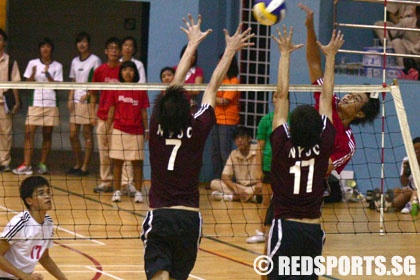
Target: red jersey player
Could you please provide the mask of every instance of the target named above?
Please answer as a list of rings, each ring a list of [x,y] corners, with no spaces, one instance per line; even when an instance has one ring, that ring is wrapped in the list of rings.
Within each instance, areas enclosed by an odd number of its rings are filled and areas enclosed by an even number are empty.
[[[332,101],[333,107],[333,113],[334,125],[337,131],[334,150],[330,158],[330,164],[327,175],[334,169],[339,173],[342,171],[355,152],[356,144],[350,124],[358,124],[371,123],[375,119],[379,112],[380,106],[378,98],[371,98],[369,92],[355,92],[347,94],[342,98],[334,97]],[[311,82],[316,85],[322,85],[323,81],[323,73],[321,65],[321,55],[317,44],[317,40],[314,27],[313,16],[313,11],[308,7],[299,2],[298,6],[307,14],[306,20],[307,34],[306,54]],[[319,98],[320,92],[314,94],[316,103],[315,106],[319,110]]]

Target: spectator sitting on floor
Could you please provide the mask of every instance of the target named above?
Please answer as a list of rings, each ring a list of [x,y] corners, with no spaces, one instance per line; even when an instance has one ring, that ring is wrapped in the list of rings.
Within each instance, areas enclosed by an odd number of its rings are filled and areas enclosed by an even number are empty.
[[[401,213],[406,214],[411,213],[411,202],[416,195],[417,197],[417,189],[415,185],[413,176],[411,172],[410,166],[408,161],[408,157],[405,157],[402,162],[400,178],[400,182],[403,187],[401,188],[395,188],[394,191],[393,206],[397,211],[401,210]],[[420,164],[420,137],[416,137],[413,141],[413,143],[418,163]]]
[[[260,166],[261,162],[261,158],[258,151],[258,144],[252,144],[252,139],[251,132],[246,128],[240,125],[233,134],[234,142],[237,148],[231,152],[229,157],[222,172],[221,179],[211,180],[210,187],[212,191],[212,200],[218,200],[235,201],[239,200],[244,201],[252,201],[256,202],[257,198],[256,195],[261,193],[262,183],[262,174]]]

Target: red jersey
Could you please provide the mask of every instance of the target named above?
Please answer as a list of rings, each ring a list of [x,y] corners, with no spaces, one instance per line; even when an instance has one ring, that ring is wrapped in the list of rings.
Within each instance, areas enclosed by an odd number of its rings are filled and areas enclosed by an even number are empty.
[[[216,121],[214,110],[209,104],[203,104],[198,112],[191,116],[191,125],[185,130],[169,138],[165,138],[158,122],[158,117],[154,111],[151,117],[150,124],[150,137],[149,141],[151,172],[151,187],[149,195],[150,208],[158,208],[176,206],[182,206],[199,208],[199,176],[202,164],[202,156],[206,141],[209,134]]]
[[[115,82],[119,82],[119,72],[120,66],[112,68],[106,63],[104,63],[95,70],[93,75],[92,82],[109,82],[107,83]],[[116,91],[114,90],[102,90],[100,93],[99,105],[98,106],[97,116],[102,120],[106,121],[108,117],[108,110],[111,102],[107,99]]]
[[[197,77],[204,77],[204,73],[202,69],[202,68],[194,66],[190,68],[186,75],[185,82],[183,83],[188,84],[194,84]],[[178,66],[175,66],[172,68],[176,71]]]
[[[274,214],[276,219],[315,219],[321,217],[321,208],[323,201],[323,196],[325,188],[324,183],[324,178],[328,168],[329,160],[331,154],[334,148],[335,128],[326,116],[322,116],[323,126],[320,144],[313,147],[309,150],[303,150],[299,147],[294,147],[289,132],[287,123],[276,128],[271,135],[272,155],[272,160],[271,175],[273,194]]]
[[[115,93],[111,95],[110,102],[110,106],[115,106],[114,124],[114,128],[115,128],[126,133],[138,135],[144,135],[144,130],[143,121],[141,112],[150,106],[148,96],[146,91],[142,90],[124,90],[120,91],[115,91]]]
[[[340,99],[334,95],[333,102],[333,111],[332,113],[333,123],[336,130],[336,136],[335,140],[333,153],[331,155],[331,159],[333,163],[334,168],[339,175],[353,156],[355,152],[356,148],[356,144],[353,133],[351,127],[344,127],[343,123],[339,117],[337,109]],[[314,92],[315,108],[319,111],[319,104],[320,92]],[[323,79],[320,79],[312,84],[319,85],[323,85]]]

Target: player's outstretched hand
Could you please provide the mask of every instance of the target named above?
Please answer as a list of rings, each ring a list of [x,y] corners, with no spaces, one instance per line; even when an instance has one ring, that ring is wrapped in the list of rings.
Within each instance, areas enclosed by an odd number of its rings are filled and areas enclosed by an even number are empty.
[[[197,23],[195,23],[195,21],[191,14],[188,14],[188,20],[184,18],[183,19],[184,24],[185,23],[186,27],[180,27],[182,31],[184,31],[187,35],[189,42],[198,44],[202,41],[211,33],[212,33],[212,29],[208,29],[207,31],[203,32],[202,32],[200,28],[202,20],[201,15],[198,15]]]
[[[251,28],[249,28],[242,32],[242,28],[243,24],[241,23],[240,23],[235,33],[231,36],[229,34],[227,30],[225,29],[223,30],[225,35],[226,45],[226,49],[229,50],[236,52],[245,47],[254,45],[254,43],[249,41],[249,40],[255,36],[255,34],[251,32]]]
[[[330,42],[326,46],[322,45],[318,40],[317,43],[318,45],[326,57],[327,56],[335,56],[338,51],[342,46],[344,43],[345,42],[343,38],[345,36],[339,31],[333,30],[333,31]]]
[[[275,37],[273,34],[272,37],[277,43],[280,51],[282,53],[287,52],[285,53],[290,53],[304,46],[303,44],[294,45],[292,41],[293,35],[293,27],[290,27],[290,30],[288,34],[287,30],[287,26],[283,25],[283,35],[279,28],[276,29],[278,37]]]

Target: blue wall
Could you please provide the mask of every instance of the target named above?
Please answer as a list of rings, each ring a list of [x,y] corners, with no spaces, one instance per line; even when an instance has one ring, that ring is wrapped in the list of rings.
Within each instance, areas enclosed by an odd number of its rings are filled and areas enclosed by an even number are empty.
[[[198,65],[204,69],[205,82],[209,81],[211,74],[217,63],[219,54],[224,50],[225,44],[225,40],[223,30],[225,27],[231,35],[236,29],[239,22],[239,1],[223,0],[200,1],[196,0],[152,0],[143,2],[150,2],[150,26],[149,31],[148,62],[148,81],[152,83],[160,82],[159,74],[160,70],[163,66],[175,66],[179,61],[179,54],[181,49],[187,42],[187,36],[178,28],[184,25],[181,19],[187,17],[188,13],[192,14],[195,19],[200,13],[203,19],[202,30],[212,29],[213,33],[201,44],[198,50]],[[208,156],[205,156],[201,178],[202,181],[208,181],[211,175],[211,163]],[[150,179],[150,164],[148,160],[148,153],[146,151],[144,169],[144,174],[146,179]],[[149,96],[152,103],[156,97],[157,92],[151,92]],[[205,151],[206,155],[210,153],[210,144],[208,141]]]
[[[239,19],[238,15],[239,1],[221,0],[150,0],[150,20],[148,57],[149,62],[147,71],[149,82],[159,82],[159,70],[166,65],[176,65],[179,60],[179,51],[188,40],[179,28],[183,24],[181,19],[190,13],[195,17],[200,12],[203,17],[203,29],[212,28],[214,32],[200,45],[198,64],[205,70],[205,81],[207,82],[217,62],[218,54],[223,50],[225,45],[222,31],[225,27],[232,33],[235,29]],[[354,169],[360,188],[365,189],[379,186],[380,166],[381,122],[379,118],[373,126],[359,127],[354,127],[358,146],[364,148],[357,151],[348,169]],[[405,153],[401,137],[398,133],[399,129],[397,120],[392,116],[395,112],[390,94],[385,100],[387,115],[391,116],[387,122],[386,127],[387,136],[385,142],[386,146],[385,155],[386,186],[391,188],[398,185],[399,164]],[[382,18],[383,8],[381,4],[364,3],[340,1],[338,8],[338,15],[342,23],[354,23],[356,14],[358,23],[365,24],[370,24]],[[333,20],[332,11],[332,0],[300,0],[305,4],[311,7],[315,12],[315,25],[319,40],[324,44],[328,42],[331,33]],[[415,82],[400,81],[401,90],[406,108],[411,133],[413,137],[420,136],[420,125],[418,121],[417,107],[420,102],[419,83]],[[304,23],[306,14],[295,5],[299,1],[289,1],[286,19],[273,28],[279,27],[283,24],[294,27],[294,42],[299,43],[306,43],[306,31]],[[345,35],[345,49],[361,49],[366,46],[371,46],[374,31],[342,28]],[[292,54],[291,73],[291,84],[307,84],[309,80],[304,48]],[[366,83],[382,85],[382,80],[363,77],[340,75],[336,75],[336,84],[361,84]],[[279,54],[276,46],[273,43],[271,47],[270,84],[276,83]],[[209,173],[209,150],[206,148],[204,175]],[[145,162],[145,178],[150,179],[150,164]],[[347,56],[349,61],[362,61],[359,55]],[[154,100],[153,92],[149,99]],[[201,178],[206,181],[207,176]],[[307,96],[302,99],[311,99]],[[363,139],[359,136],[363,133]]]

